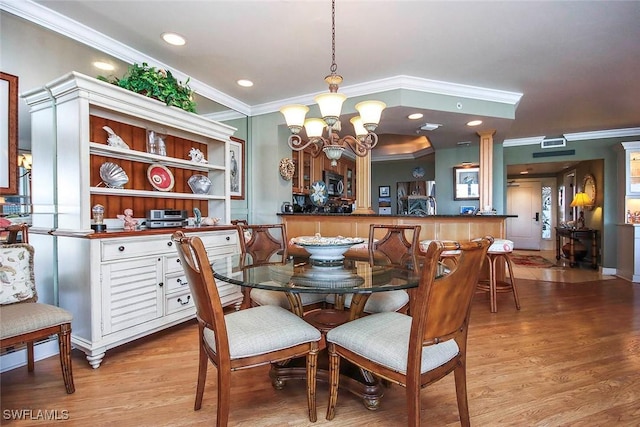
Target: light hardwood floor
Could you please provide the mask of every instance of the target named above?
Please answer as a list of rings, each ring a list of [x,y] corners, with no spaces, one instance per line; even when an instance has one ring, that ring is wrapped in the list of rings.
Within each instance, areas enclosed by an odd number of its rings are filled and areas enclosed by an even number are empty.
[[[516,311],[510,294],[498,294],[498,313],[489,313],[489,302],[485,295],[477,294],[473,302],[468,348],[468,392],[472,426],[639,426],[640,420],[640,286],[615,278],[598,277],[598,273],[587,268],[571,272],[574,283],[518,279],[522,310]],[[92,370],[79,351],[73,351],[73,366],[76,391],[72,396],[65,393],[57,357],[37,362],[35,374],[28,374],[25,367],[1,374],[1,407],[3,416],[10,410],[20,409],[68,411],[68,426],[194,426],[215,424],[216,390],[216,370],[210,366],[202,410],[193,412],[197,366],[197,326],[190,322],[110,351],[99,369]],[[404,389],[398,386],[388,388],[377,412],[365,410],[361,402],[348,393],[340,393],[335,419],[331,422],[324,419],[328,394],[327,384],[318,383],[318,423],[308,422],[303,381],[291,382],[282,391],[273,390],[268,377],[268,366],[234,373],[232,380],[231,426],[400,426],[406,425]],[[423,390],[421,395],[424,426],[459,426],[453,379],[452,375]],[[42,421],[15,421],[2,418],[0,425],[51,425]]]

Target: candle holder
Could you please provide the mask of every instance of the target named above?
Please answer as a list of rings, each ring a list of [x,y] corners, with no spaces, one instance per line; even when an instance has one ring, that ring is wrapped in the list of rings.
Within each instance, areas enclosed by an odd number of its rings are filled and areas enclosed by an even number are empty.
[[[98,204],[92,208],[93,224],[91,224],[91,228],[96,232],[106,232],[107,226],[103,223],[104,219],[104,214],[105,210],[104,206]]]

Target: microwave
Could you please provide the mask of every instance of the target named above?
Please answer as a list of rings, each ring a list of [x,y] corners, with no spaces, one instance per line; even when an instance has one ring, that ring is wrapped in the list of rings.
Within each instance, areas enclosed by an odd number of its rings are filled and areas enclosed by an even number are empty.
[[[323,180],[326,186],[328,195],[336,197],[337,196],[342,196],[344,189],[344,180],[343,176],[333,172],[329,171],[323,171]]]

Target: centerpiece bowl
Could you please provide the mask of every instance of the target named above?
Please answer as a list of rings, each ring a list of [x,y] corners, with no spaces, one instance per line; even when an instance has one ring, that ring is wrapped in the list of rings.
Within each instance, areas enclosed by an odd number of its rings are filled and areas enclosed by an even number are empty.
[[[354,245],[363,243],[365,240],[361,238],[351,238],[339,236],[335,237],[322,237],[317,235],[315,236],[302,236],[291,239],[293,243],[303,247],[306,251],[310,253],[310,260],[321,263],[330,262],[339,262],[344,260],[344,253]]]

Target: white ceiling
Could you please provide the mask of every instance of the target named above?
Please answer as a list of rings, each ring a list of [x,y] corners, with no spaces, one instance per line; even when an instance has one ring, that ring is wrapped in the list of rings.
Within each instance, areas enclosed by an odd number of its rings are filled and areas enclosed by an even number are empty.
[[[338,0],[336,7],[336,64],[345,81],[340,90],[352,96],[386,87],[402,88],[409,78],[419,82],[438,81],[521,94],[514,120],[484,117],[485,124],[472,130],[464,125],[474,115],[423,109],[424,118],[416,123],[405,118],[414,108],[399,106],[384,111],[378,134],[413,135],[423,122],[443,123],[439,130],[420,133],[429,137],[435,149],[454,146],[461,141],[477,141],[476,130],[496,129],[495,141],[543,136],[554,137],[564,134],[640,127],[640,85],[637,80],[640,61],[640,1],[390,1]],[[93,1],[41,0],[30,4],[54,10],[103,34],[193,79],[198,84],[219,90],[225,105],[250,114],[276,110],[292,98],[310,99],[310,95],[326,91],[324,76],[328,74],[331,61],[331,4],[329,0],[211,1]],[[159,35],[169,30],[187,37],[186,47],[166,46]],[[240,88],[235,82],[242,77],[256,83],[252,88]],[[68,30],[79,38],[84,38],[84,30]]]

